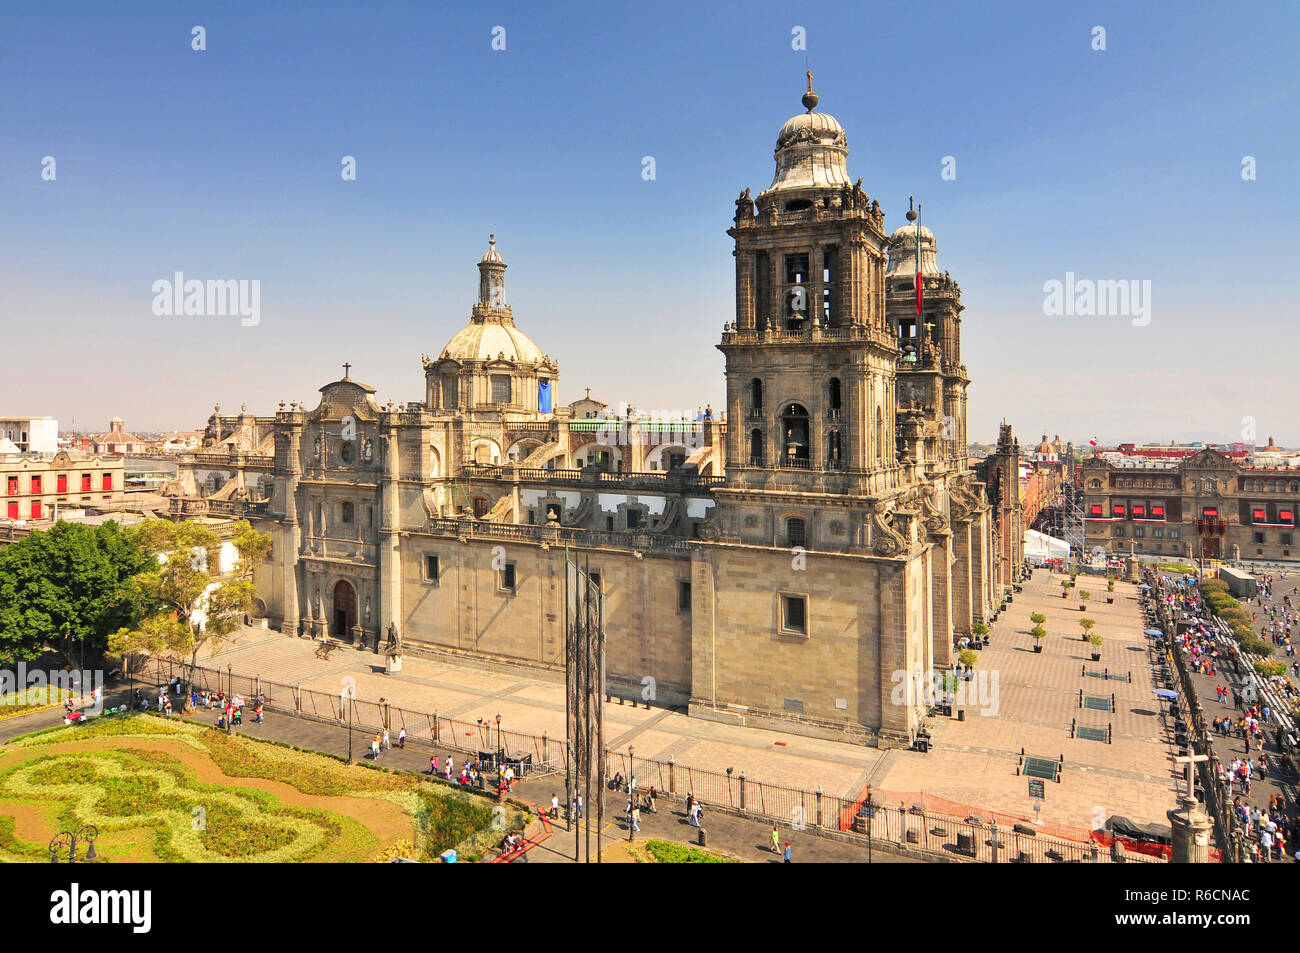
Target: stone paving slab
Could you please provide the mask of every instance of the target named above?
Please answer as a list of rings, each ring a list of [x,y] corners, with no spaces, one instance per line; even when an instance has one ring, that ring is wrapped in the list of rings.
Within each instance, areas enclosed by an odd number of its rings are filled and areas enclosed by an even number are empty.
[[[1021,748],[1032,756],[1066,759],[1061,783],[1048,782],[1042,818],[1081,830],[1092,830],[1114,813],[1142,822],[1168,823],[1164,812],[1177,805],[1168,720],[1154,694],[1153,661],[1134,586],[1118,581],[1114,604],[1106,604],[1106,581],[1080,575],[1078,587],[1093,592],[1083,613],[1076,598],[1060,599],[1060,576],[1039,569],[994,625],[991,646],[980,651],[976,672],[989,691],[968,692],[965,721],[944,719],[931,753],[899,752],[888,770],[872,784],[887,791],[920,792],[979,808],[1028,818],[1034,815],[1025,777],[1015,774]],[[1085,726],[1113,728],[1112,744],[1069,736],[1071,719]],[[1094,632],[1103,637],[1100,662],[1091,661],[1092,648],[1080,639],[1079,618],[1095,619]],[[1079,708],[1079,693],[1117,696],[1115,713]],[[1042,654],[1032,652],[1030,612],[1046,615]],[[1132,673],[1132,682],[1086,677],[1083,669]]]

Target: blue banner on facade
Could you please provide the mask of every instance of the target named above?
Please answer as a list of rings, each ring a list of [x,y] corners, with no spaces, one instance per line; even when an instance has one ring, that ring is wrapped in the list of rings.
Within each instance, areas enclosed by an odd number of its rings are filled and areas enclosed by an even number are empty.
[[[539,385],[538,408],[539,413],[550,413],[552,404],[551,383],[549,380],[540,380]]]

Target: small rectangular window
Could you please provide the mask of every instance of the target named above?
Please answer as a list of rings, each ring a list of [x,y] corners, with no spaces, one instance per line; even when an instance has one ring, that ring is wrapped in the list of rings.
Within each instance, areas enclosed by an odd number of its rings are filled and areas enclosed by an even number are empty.
[[[38,495],[42,493],[42,478],[38,475],[33,475],[31,478],[31,491],[32,495]]]
[[[18,476],[9,476],[7,479],[7,495],[15,496],[18,495]]]
[[[500,571],[499,583],[499,587],[501,591],[512,593],[516,591],[516,565],[512,563],[506,563]]]
[[[81,476],[81,491],[84,493],[92,491],[92,478],[90,473],[83,473]]]
[[[426,553],[425,560],[425,580],[436,584],[439,580],[439,556]]]
[[[1099,517],[1103,515],[1103,507],[1099,504],[1092,504],[1090,510],[1090,515]]]
[[[782,627],[784,631],[806,635],[807,626],[806,611],[806,598],[802,596],[782,595],[783,611]]]
[[[506,375],[492,375],[491,380],[492,404],[509,404],[511,401],[511,378]]]
[[[686,580],[678,580],[677,585],[678,607],[678,613],[690,614],[692,601],[691,592],[691,583]]]
[[[1292,545],[1292,533],[1281,533],[1279,541],[1281,545],[1288,546]]]
[[[19,505],[17,501],[7,501],[7,516],[11,519],[19,519]]]
[[[628,509],[625,511],[626,517],[626,524],[628,529],[636,529],[640,524],[640,520],[641,514],[639,510],[633,509]]]
[[[1262,532],[1254,532],[1254,542],[1258,544],[1263,544],[1265,541],[1265,534]]]
[[[67,493],[68,479],[67,474],[59,474],[57,477],[57,482],[56,484],[58,493]]]
[[[40,519],[42,514],[42,506],[40,501],[33,500],[30,505],[30,509],[31,519],[36,520]]]
[[[112,472],[106,472],[102,474],[102,491],[111,491],[113,488]]]

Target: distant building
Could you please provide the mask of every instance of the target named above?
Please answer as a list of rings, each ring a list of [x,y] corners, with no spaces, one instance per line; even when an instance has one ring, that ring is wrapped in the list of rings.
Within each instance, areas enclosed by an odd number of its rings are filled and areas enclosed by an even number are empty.
[[[1080,466],[1085,502],[1085,545],[1090,549],[1099,547],[1114,553],[1154,554],[1191,558],[1201,555],[1197,521],[1224,520],[1224,534],[1210,543],[1205,555],[1229,559],[1260,560],[1300,559],[1300,550],[1296,544],[1296,515],[1300,505],[1300,473],[1286,468],[1251,467],[1221,450],[1206,448],[1179,461],[1154,461],[1145,466],[1119,466],[1103,457],[1088,459]]]
[[[92,443],[94,454],[129,454],[146,452],[146,442],[143,438],[124,431],[124,423],[122,417],[113,417],[110,422],[110,432],[94,439]]]
[[[0,454],[0,499],[3,503],[3,515],[9,520],[25,520],[36,521],[53,519],[57,505],[80,506],[90,504],[99,505],[121,502],[124,491],[123,462],[120,457],[101,457],[66,451],[50,454]]]
[[[48,417],[0,416],[0,436],[9,440],[23,453],[55,453],[58,449],[58,422],[56,418]]]

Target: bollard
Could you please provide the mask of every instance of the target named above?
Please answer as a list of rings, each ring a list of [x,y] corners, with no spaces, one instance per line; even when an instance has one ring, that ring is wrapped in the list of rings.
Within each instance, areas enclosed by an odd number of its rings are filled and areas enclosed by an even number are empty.
[[[698,845],[702,847],[707,847],[707,829],[701,828],[698,833]]]

